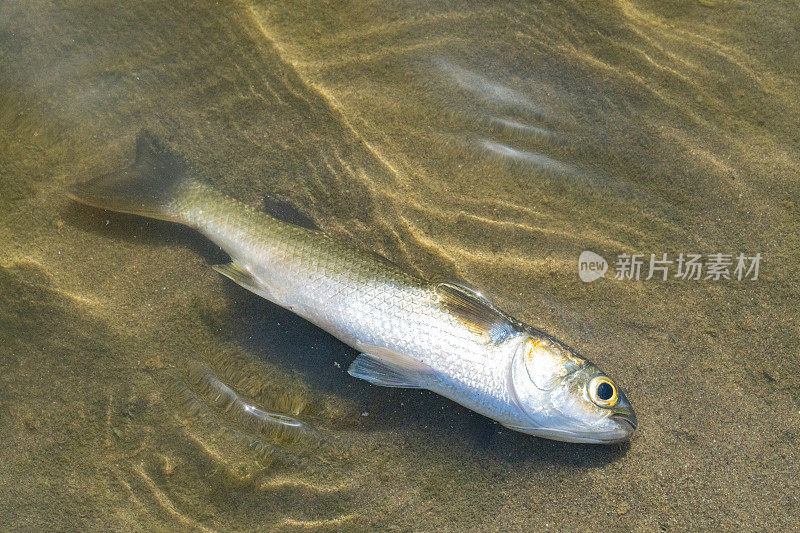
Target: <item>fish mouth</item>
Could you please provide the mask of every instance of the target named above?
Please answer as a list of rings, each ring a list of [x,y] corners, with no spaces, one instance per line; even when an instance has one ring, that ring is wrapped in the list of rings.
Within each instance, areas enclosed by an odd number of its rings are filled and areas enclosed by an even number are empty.
[[[606,445],[624,441],[630,438],[633,429],[628,430],[628,425],[622,426],[624,434],[620,434],[619,430],[612,433],[601,433],[583,432],[571,430],[554,428],[532,427],[524,427],[507,425],[508,428],[523,433],[542,438],[566,442],[588,444],[595,444]]]
[[[604,423],[601,422],[599,426],[581,426],[573,428],[533,426],[527,427],[523,426],[505,425],[509,428],[520,432],[554,440],[577,443],[600,444],[613,444],[629,440],[639,425],[634,412],[618,412],[608,416]]]
[[[638,426],[638,422],[636,417],[634,413],[615,413],[610,416],[611,419],[620,422],[625,425],[630,429],[630,433],[632,433],[636,430]]]

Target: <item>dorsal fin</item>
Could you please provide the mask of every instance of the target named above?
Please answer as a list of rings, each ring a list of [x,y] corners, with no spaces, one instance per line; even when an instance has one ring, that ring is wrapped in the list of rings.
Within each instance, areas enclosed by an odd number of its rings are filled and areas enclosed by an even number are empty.
[[[487,341],[498,344],[519,332],[513,320],[495,306],[478,291],[462,284],[453,282],[443,282],[435,285],[435,290],[440,303],[470,330],[479,335],[486,337]]]
[[[263,206],[265,210],[269,215],[278,220],[284,222],[311,230],[320,231],[319,227],[313,219],[290,202],[271,195],[268,195],[263,198]]]

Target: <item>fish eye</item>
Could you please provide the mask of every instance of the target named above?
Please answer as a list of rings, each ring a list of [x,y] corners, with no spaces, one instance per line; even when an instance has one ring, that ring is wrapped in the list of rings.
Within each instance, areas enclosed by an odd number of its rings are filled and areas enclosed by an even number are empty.
[[[613,387],[608,383],[600,383],[597,388],[597,397],[604,401],[608,401],[613,395],[614,391]]]
[[[589,396],[592,401],[599,406],[604,407],[610,407],[616,404],[619,396],[618,392],[613,383],[606,376],[598,376],[591,381],[589,385]]]

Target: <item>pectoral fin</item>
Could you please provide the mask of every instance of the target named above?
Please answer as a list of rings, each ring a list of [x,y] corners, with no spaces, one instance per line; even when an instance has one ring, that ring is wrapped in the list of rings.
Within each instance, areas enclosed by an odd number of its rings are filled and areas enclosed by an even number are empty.
[[[435,289],[440,303],[462,323],[473,332],[486,338],[488,342],[498,344],[518,333],[514,320],[498,309],[479,292],[469,287],[460,284],[449,282],[444,282],[436,284]]]

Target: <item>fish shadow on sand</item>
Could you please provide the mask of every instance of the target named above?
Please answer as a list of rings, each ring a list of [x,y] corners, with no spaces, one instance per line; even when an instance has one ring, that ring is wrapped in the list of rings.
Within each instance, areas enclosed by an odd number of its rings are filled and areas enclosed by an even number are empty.
[[[222,340],[234,342],[252,354],[290,374],[299,375],[309,388],[338,396],[356,404],[361,415],[357,426],[365,431],[393,429],[399,432],[421,433],[425,441],[434,445],[462,447],[464,453],[490,455],[494,460],[512,463],[533,461],[582,467],[598,467],[618,460],[627,453],[630,444],[600,445],[568,443],[538,438],[507,429],[495,422],[434,393],[425,390],[378,387],[352,377],[347,372],[348,366],[357,355],[356,351],[306,320],[232,283],[226,284],[226,293],[232,304],[230,322],[223,330],[215,332]],[[228,256],[196,231],[173,223],[93,209],[71,203],[61,214],[66,223],[101,236],[152,246],[185,246],[203,258],[210,265],[228,262]],[[352,420],[341,425],[352,427]]]
[[[228,256],[206,238],[193,229],[171,222],[103,210],[83,205],[70,201],[61,214],[61,218],[67,224],[98,235],[123,241],[154,246],[182,246],[190,249],[212,265],[228,261]]]

